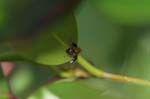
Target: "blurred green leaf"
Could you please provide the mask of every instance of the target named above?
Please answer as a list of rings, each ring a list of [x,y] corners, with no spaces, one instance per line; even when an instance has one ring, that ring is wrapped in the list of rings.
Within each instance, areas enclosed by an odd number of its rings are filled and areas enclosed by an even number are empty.
[[[73,42],[77,42],[77,29],[76,22],[75,18],[73,14],[71,14],[60,18],[52,24],[51,23],[38,31],[37,32],[37,33],[33,38],[29,39],[20,40],[16,39],[15,41],[10,41],[4,44],[0,47],[0,60],[2,61],[7,60],[5,61],[11,60],[15,60],[15,61],[19,60],[32,61],[32,62],[46,65],[55,65],[62,64],[70,60],[70,58],[65,51],[67,48],[64,47],[61,43],[56,40],[52,34],[53,33],[54,33],[60,37],[65,43],[69,45]]]
[[[0,69],[0,99],[8,99],[9,93],[9,91],[7,83],[2,74],[1,67]]]
[[[15,67],[14,71],[13,72],[9,78],[8,83],[9,81],[9,85],[13,93],[16,97],[20,99],[24,99],[29,95],[35,90],[42,86],[43,85],[49,83],[47,82],[52,82],[58,79],[55,79],[57,74],[48,66],[39,65],[35,64],[31,64],[22,62],[18,62]]]
[[[145,32],[142,33],[146,35],[141,36],[137,41],[137,45],[134,52],[133,51],[132,56],[128,57],[125,61],[124,67],[122,69],[122,74],[128,75],[139,78],[147,80],[150,80],[150,44],[149,46],[150,40],[150,32],[149,30]],[[134,99],[132,98],[136,99],[149,99],[150,97],[150,88],[148,87],[138,86],[124,85],[122,89],[128,94],[133,97],[131,98]]]
[[[30,61],[42,64],[49,65],[55,65],[62,64],[68,61],[69,59],[65,53],[64,50],[53,37],[51,34],[53,32],[57,33],[62,36],[63,35],[62,39],[63,38],[69,45],[71,41],[72,42],[76,42],[77,38],[76,22],[73,15],[70,11],[74,8],[74,6],[78,4],[78,0],[75,1],[71,0],[35,0],[37,1],[23,0],[20,1],[16,0],[1,0],[0,3],[0,45],[1,43],[0,50],[0,60],[3,61],[12,61],[21,60]],[[67,14],[69,13],[70,15]]]
[[[94,2],[89,0],[84,2],[83,3],[77,11],[76,13],[78,26],[79,26],[79,44],[81,47],[83,51],[82,53],[86,59],[90,61],[92,63],[97,67],[105,71],[118,74],[121,74],[142,79],[150,80],[150,70],[150,66],[149,61],[150,63],[150,57],[149,53],[150,53],[149,43],[150,37],[149,26],[131,26],[126,24],[126,26],[124,25],[120,25],[103,17],[103,15],[98,13],[98,12],[90,2]],[[148,87],[139,86],[131,84],[122,83],[114,82],[116,81],[108,83],[109,86],[113,86],[113,88],[120,92],[125,94],[125,96],[129,96],[132,99],[149,99],[149,95],[150,91]],[[99,3],[100,2],[107,2],[108,0],[104,1],[100,0],[101,1],[94,1],[98,3],[96,4],[99,5],[105,6],[101,4]],[[114,3],[118,1],[112,1],[109,3],[116,4]],[[140,6],[140,3],[138,3],[143,1],[139,1],[137,2]],[[97,88],[100,85],[96,84]],[[119,14],[123,13],[125,12],[119,12],[121,13]],[[113,10],[115,9],[110,9]]]
[[[103,85],[106,85],[105,82],[97,83],[95,79],[88,79],[90,80],[68,81],[66,79],[66,81],[61,80],[51,85],[43,87],[44,88],[41,88],[32,95],[27,99],[37,99],[35,98],[45,99],[54,97],[56,97],[52,99],[127,99],[129,98],[125,98],[120,94],[118,93],[113,90],[110,89],[112,88],[108,88],[105,86]],[[100,86],[95,85],[93,84],[98,84]]]
[[[5,80],[4,79],[2,80],[1,78],[0,83],[0,98],[3,99],[8,99],[9,93],[8,86]]]
[[[150,10],[150,4],[149,0],[92,0],[92,4],[93,2],[94,4],[101,15],[102,15],[107,19],[114,22],[121,24],[132,25],[140,25],[145,24],[143,25],[148,25],[150,21],[150,13],[149,8]]]
[[[118,46],[122,47],[120,43],[123,35],[122,34],[120,27],[117,26],[117,25],[110,22],[104,19],[100,16],[98,14],[95,10],[92,5],[89,1],[84,1],[76,12],[77,23],[79,28],[78,27],[79,35],[79,47],[80,45],[83,51],[82,52],[82,53],[86,59],[92,63],[94,63],[94,65],[104,70],[112,72],[118,72],[118,69],[120,69],[120,65],[121,65],[124,58],[124,55],[122,55],[125,47],[124,45],[121,51],[120,48],[117,49]],[[118,50],[117,51],[117,52],[114,51]]]
[[[147,7],[149,3],[145,6],[146,2],[145,0],[139,7],[141,1],[137,1],[134,6],[130,5],[131,2],[121,1],[112,1],[108,3],[108,1],[97,1],[97,6],[102,5],[102,7],[98,8],[99,13],[95,9],[91,3],[92,1],[84,1],[76,12],[77,23],[79,30],[79,47],[80,45],[84,53],[82,53],[90,62],[95,64],[95,66],[109,72],[122,74],[124,75],[150,80],[150,74],[149,76],[150,66],[150,48],[149,44],[150,40],[150,31],[148,26],[132,26],[130,25],[143,24],[149,22],[149,14],[148,10],[140,9],[139,8]],[[108,99],[149,99],[150,88],[146,87],[140,86],[101,79],[87,79],[75,81],[70,80],[61,80],[53,84],[42,87],[50,78],[51,81],[55,74],[51,69],[43,65],[40,67],[36,65],[35,66],[27,64],[19,65],[9,79],[9,83],[12,90],[16,96],[20,99],[24,99],[30,95],[29,99],[45,99],[49,98],[58,99]],[[48,25],[44,28],[40,29],[37,37],[29,41],[19,41],[15,42],[13,48],[19,48],[15,52],[23,53],[22,56],[30,56],[31,60],[43,64],[48,64],[55,65],[64,63],[69,60],[69,56],[62,57],[66,55],[65,48],[51,36],[48,35],[54,33],[64,40],[68,45],[71,42],[77,41],[76,25],[75,20],[73,15],[67,16],[66,20],[61,19],[55,22],[54,24]],[[109,15],[107,16],[111,18],[105,18],[101,13],[101,9],[107,12],[103,14]],[[126,11],[120,11],[122,4],[127,7]],[[10,45],[8,42],[3,49],[7,49]],[[120,25],[115,23],[118,22],[125,25]],[[128,9],[133,7],[138,9],[133,9],[130,10]],[[134,17],[139,14],[141,15],[138,17]],[[110,20],[113,16],[114,21]],[[33,41],[39,42],[35,44]],[[51,47],[47,47],[47,45],[51,45]],[[124,16],[126,13],[128,17]],[[69,29],[71,25],[72,29]],[[68,31],[63,33],[62,31]],[[37,57],[37,53],[40,53]],[[141,14],[143,10],[143,14]],[[49,38],[51,42],[49,42]],[[61,57],[57,57],[60,55]],[[30,47],[32,50],[31,52]],[[32,54],[34,57],[33,59]]]
[[[10,40],[20,39],[18,40],[25,39],[30,39],[37,35],[37,31],[44,25],[48,23],[51,23],[58,18],[61,17],[70,11],[78,2],[78,0],[75,1],[71,0],[38,0],[34,1],[28,0],[7,0],[1,0],[0,3],[0,41],[2,42],[6,42]]]

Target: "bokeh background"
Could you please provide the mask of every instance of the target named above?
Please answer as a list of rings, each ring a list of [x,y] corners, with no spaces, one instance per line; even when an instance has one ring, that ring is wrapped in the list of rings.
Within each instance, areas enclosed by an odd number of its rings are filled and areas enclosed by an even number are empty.
[[[150,2],[147,0],[140,1],[138,0],[132,0],[133,2],[122,0],[87,0],[83,0],[75,11],[75,16],[77,21],[78,33],[78,45],[83,49],[82,54],[87,60],[93,64],[98,68],[108,72],[125,75],[133,77],[142,78],[140,79],[150,80],[150,38],[149,15],[150,17],[149,8]],[[10,90],[16,95],[18,99],[24,99],[30,95],[29,99],[150,99],[150,88],[143,86],[121,83],[114,81],[107,80],[103,79],[99,79],[92,77],[88,79],[75,81],[73,80],[60,80],[54,83],[47,83],[55,80],[56,74],[51,68],[47,66],[28,63],[18,62],[15,67],[11,75],[7,79],[9,86],[6,85],[6,80],[2,76],[2,72],[0,75],[0,99],[7,99],[7,95],[4,95],[8,93],[8,87],[12,89]],[[36,89],[36,93],[32,94]],[[43,86],[46,84],[48,86]]]

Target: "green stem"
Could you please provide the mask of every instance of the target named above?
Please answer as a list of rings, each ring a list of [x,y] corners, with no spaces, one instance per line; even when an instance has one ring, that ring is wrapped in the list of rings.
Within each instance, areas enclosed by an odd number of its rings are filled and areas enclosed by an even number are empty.
[[[79,54],[77,62],[85,69],[92,75],[99,78],[104,78],[113,80],[126,83],[130,83],[139,85],[150,86],[150,81],[138,79],[137,78],[133,78],[125,76],[114,74],[105,72],[102,70],[96,68],[91,64],[83,57],[80,55]],[[68,47],[68,46],[59,36],[54,33],[52,33],[52,34],[57,41],[58,39],[58,43],[59,41],[64,47]],[[69,74],[61,74],[64,76],[72,76],[72,73],[71,75]]]
[[[104,73],[104,71],[98,69],[93,66],[88,62],[84,59],[86,58],[83,58],[80,54],[78,57],[78,60],[77,60],[80,65],[84,67],[87,71],[95,76],[100,77],[102,77]]]
[[[92,65],[84,58],[80,55],[78,57],[78,63],[83,67],[91,74],[94,76],[99,77],[97,78],[102,78],[109,79],[117,81],[126,83],[130,83],[139,85],[150,86],[150,81],[144,80],[139,79],[125,76],[114,74],[108,73],[96,68]]]

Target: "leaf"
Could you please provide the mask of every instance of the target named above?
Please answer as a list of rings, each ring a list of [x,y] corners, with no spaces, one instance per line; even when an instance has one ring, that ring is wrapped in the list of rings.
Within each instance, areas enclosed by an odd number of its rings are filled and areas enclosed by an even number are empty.
[[[8,99],[9,91],[7,83],[2,74],[1,67],[0,69],[0,98],[3,99]]]
[[[68,0],[38,0],[34,1],[28,0],[24,0],[20,1],[16,0],[11,0],[5,1],[7,0],[1,0],[0,3],[0,41],[4,43],[10,40],[20,39],[27,39],[31,38],[37,34],[36,31],[37,31],[44,25],[48,23],[51,23],[58,18],[64,15],[70,11],[76,4],[77,6],[78,1]]]
[[[56,97],[53,99],[127,99],[129,98],[125,98],[121,96],[121,95],[114,91],[111,91],[109,87],[108,90],[105,85],[105,83],[98,83],[98,84],[93,86],[93,84],[91,84],[97,80],[93,79],[91,79],[87,80],[72,81],[68,81],[68,82],[64,80],[60,81],[57,82],[51,85],[43,87],[44,88],[41,88],[29,97],[28,99],[34,99],[38,98],[43,99],[48,99],[43,97],[48,97],[48,96],[52,98],[52,97]],[[48,94],[45,94],[46,93]]]
[[[82,4],[79,10],[81,11],[79,11],[77,10],[76,14],[78,26],[80,27],[78,28],[79,34],[79,44],[81,47],[83,51],[82,50],[82,55],[89,61],[95,65],[96,66],[106,71],[113,72],[118,72],[119,67],[122,63],[123,57],[124,57],[121,53],[120,49],[119,47],[116,53],[116,47],[119,46],[120,40],[122,37],[123,39],[122,34],[124,34],[120,32],[120,28],[108,21],[102,18],[93,7],[91,3],[87,0],[88,1],[82,2],[85,4]],[[130,36],[130,33],[129,34]]]
[[[91,3],[89,3],[93,1],[85,1],[87,2],[83,2],[82,6],[80,7],[80,11],[76,13],[77,17],[77,20],[79,28],[79,45],[82,47],[83,51],[82,53],[86,59],[93,63],[96,67],[108,72],[130,76],[147,80],[150,80],[149,76],[150,72],[149,65],[150,60],[149,62],[150,57],[149,53],[149,39],[150,32],[149,34],[149,29],[147,26],[143,27],[137,26],[127,26],[129,25],[124,26],[111,22],[105,18],[95,10]],[[113,86],[113,88],[120,92],[125,94],[125,96],[129,96],[132,99],[149,99],[150,88],[148,87],[139,86],[131,84],[121,83],[115,81],[111,81],[107,86]],[[98,2],[102,2],[100,1],[95,1]]]
[[[1,0],[0,3],[0,45],[1,43],[0,50],[0,61],[14,61],[19,60],[30,61],[42,64],[51,65],[55,65],[62,64],[68,61],[70,57],[65,57],[67,56],[64,51],[65,51],[54,39],[51,34],[51,32],[57,33],[58,32],[59,36],[63,35],[65,39],[66,42],[70,44],[70,42],[76,42],[76,38],[77,38],[76,34],[77,32],[76,27],[76,23],[73,14],[69,15],[68,16],[69,11],[73,9],[75,5],[77,5],[79,1],[65,0],[42,0],[44,1],[38,0],[34,1],[28,0],[24,0],[20,1],[16,0],[7,1],[5,0]]]
[[[150,13],[148,9],[150,9],[150,4],[149,0],[141,0],[143,1],[137,0],[139,1],[135,0],[114,0],[116,1],[112,0],[93,0],[92,2],[97,9],[95,10],[98,10],[99,14],[101,15],[105,18],[113,22],[121,24],[130,25],[137,25],[148,24],[146,23],[150,22]]]
[[[32,92],[45,84],[47,84],[49,82],[55,82],[53,81],[57,80],[57,76],[55,75],[57,75],[50,67],[46,66],[28,63],[20,62],[18,62],[15,66],[15,70],[14,68],[13,72],[8,79],[8,83],[12,92],[17,98],[22,99],[26,99],[26,97],[32,93]]]
[[[137,39],[136,45],[137,45],[134,52],[133,52],[131,56],[126,59],[124,66],[122,69],[122,73],[126,75],[128,75],[139,78],[147,80],[150,80],[150,44],[149,46],[150,38],[150,32],[149,30],[145,32],[142,32],[142,34],[146,34],[141,36],[140,35],[139,39]],[[150,89],[149,87],[139,86],[124,85],[122,89],[124,90],[124,92],[133,97],[131,98],[134,99],[132,98],[136,99],[149,99],[150,97]]]
[[[3,78],[3,81],[1,78],[0,83],[0,98],[3,99],[8,99],[9,93],[8,87],[6,82]]]
[[[5,44],[4,46],[4,43],[0,49],[0,60],[3,61],[13,60],[16,61],[20,60],[29,61],[33,61],[31,62],[47,65],[57,65],[62,64],[70,60],[70,57],[67,55],[66,50],[67,48],[62,45],[61,44],[57,39],[56,40],[52,34],[53,33],[61,38],[65,43],[69,45],[73,42],[77,42],[77,30],[75,18],[73,14],[70,14],[63,17],[61,17],[56,21],[52,24],[51,23],[41,29],[39,29],[34,37],[30,39],[26,39],[20,40],[16,39],[15,41],[10,41]]]

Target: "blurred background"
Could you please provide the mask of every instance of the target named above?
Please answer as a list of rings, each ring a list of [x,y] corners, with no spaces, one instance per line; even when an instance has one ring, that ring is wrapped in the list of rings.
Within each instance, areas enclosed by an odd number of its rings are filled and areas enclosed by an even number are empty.
[[[142,78],[140,79],[150,80],[150,17],[150,11],[149,13],[150,5],[150,0],[144,0],[143,1],[137,0],[83,0],[79,5],[75,11],[75,16],[77,21],[78,37],[78,44],[82,49],[82,54],[87,60],[93,64],[98,68],[108,72],[125,75],[133,77]],[[15,65],[14,69],[5,80],[1,70],[0,75],[0,99],[6,99],[8,98],[7,94],[9,93],[8,89],[10,89],[17,98],[18,99],[81,99],[150,99],[150,88],[136,85],[121,83],[114,81],[99,79],[92,77],[88,79],[80,80],[58,80],[56,73],[50,67],[42,65],[22,62],[18,62],[13,65]],[[55,83],[50,83],[56,80],[57,80]],[[9,86],[6,85],[9,84]]]

